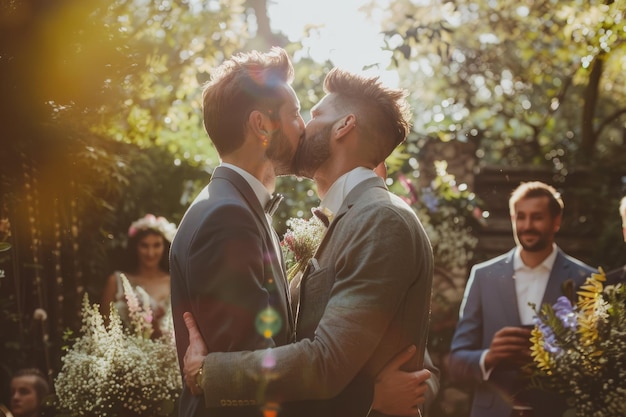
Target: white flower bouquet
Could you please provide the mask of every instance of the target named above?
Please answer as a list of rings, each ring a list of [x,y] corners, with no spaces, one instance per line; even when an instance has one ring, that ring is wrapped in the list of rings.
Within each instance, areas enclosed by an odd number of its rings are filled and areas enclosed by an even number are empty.
[[[168,416],[173,414],[176,401],[182,388],[173,336],[171,332],[155,340],[150,339],[151,329],[151,313],[148,305],[140,303],[127,280],[123,277],[132,326],[125,328],[116,309],[112,307],[108,326],[104,321],[97,304],[90,305],[86,294],[83,301],[81,334],[62,359],[63,366],[55,381],[57,404],[60,414],[71,416],[108,416],[112,417],[143,416]]]
[[[315,253],[321,242],[326,232],[327,226],[317,216],[313,215],[310,219],[292,218],[287,221],[288,230],[286,232],[281,243],[281,246],[286,263],[288,280],[290,281],[299,273],[303,273],[308,263]]]

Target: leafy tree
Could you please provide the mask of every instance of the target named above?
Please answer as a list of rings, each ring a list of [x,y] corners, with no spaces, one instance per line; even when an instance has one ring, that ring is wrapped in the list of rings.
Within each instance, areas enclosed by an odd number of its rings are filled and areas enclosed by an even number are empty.
[[[0,326],[8,332],[0,347],[3,371],[31,364],[50,370],[57,369],[63,329],[76,326],[78,307],[84,291],[96,296],[111,259],[107,255],[118,250],[130,221],[149,211],[179,221],[197,180],[207,181],[206,165],[216,163],[216,154],[207,141],[201,123],[200,88],[212,66],[241,47],[248,29],[241,0],[226,0],[205,2],[124,0],[61,1],[11,0],[0,5],[0,72],[2,139],[0,158],[0,219],[10,220],[9,250],[0,257],[0,275],[2,320]],[[34,314],[36,307],[44,310],[46,315]]]
[[[623,127],[626,119],[626,81],[623,69],[626,52],[624,25],[626,3],[622,1],[571,1],[539,0],[522,3],[511,1],[469,1],[463,0],[423,2],[397,0],[392,2],[385,32],[389,48],[394,51],[395,62],[403,85],[413,90],[413,101],[419,117],[415,124],[418,132],[445,140],[479,141],[480,155],[488,163],[540,164],[550,161],[556,170],[567,173],[567,163],[589,163],[621,149],[624,141]]]

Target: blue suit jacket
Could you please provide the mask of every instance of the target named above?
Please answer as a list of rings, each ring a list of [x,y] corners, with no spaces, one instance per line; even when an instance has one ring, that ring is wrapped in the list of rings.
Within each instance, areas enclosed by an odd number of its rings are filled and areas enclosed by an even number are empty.
[[[452,342],[449,364],[451,376],[457,380],[475,383],[475,390],[471,413],[471,417],[508,417],[512,408],[510,393],[520,388],[520,370],[498,366],[492,372],[488,381],[483,381],[479,363],[482,352],[489,347],[495,333],[505,326],[521,326],[513,273],[513,261],[514,249],[507,253],[473,267],[470,274],[460,312],[460,318]],[[574,283],[574,288],[578,288],[595,269],[569,256],[557,248],[557,254],[544,295],[542,303],[554,303],[559,296],[563,295],[562,284],[570,278]],[[534,417],[560,417],[566,408],[563,398],[555,394],[532,389],[529,393],[529,400],[534,409]]]
[[[260,349],[288,344],[294,340],[294,322],[282,256],[276,252],[272,239],[277,237],[266,221],[263,209],[249,184],[237,172],[225,167],[219,167],[214,171],[211,181],[191,205],[180,224],[170,252],[172,309],[179,362],[182,371],[182,360],[188,345],[188,333],[182,317],[185,311],[192,312],[209,351],[227,352]],[[262,411],[255,404],[254,397],[246,401],[235,401],[229,396],[220,397],[219,401],[234,407],[206,408],[202,397],[193,397],[187,388],[183,387],[179,416],[262,416]],[[271,308],[272,334],[269,339],[258,329],[259,313]]]

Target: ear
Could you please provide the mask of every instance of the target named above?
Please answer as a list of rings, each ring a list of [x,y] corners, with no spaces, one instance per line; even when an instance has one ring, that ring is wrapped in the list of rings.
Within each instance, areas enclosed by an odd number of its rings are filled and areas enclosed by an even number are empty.
[[[261,112],[257,110],[253,110],[250,114],[248,120],[248,125],[251,132],[258,138],[262,140],[267,140],[269,135],[268,129],[269,131],[271,124],[269,119],[266,115]]]
[[[348,115],[339,120],[335,125],[334,131],[335,133],[335,138],[340,138],[346,135],[354,128],[356,128],[356,116],[353,114],[348,114]]]
[[[557,215],[554,219],[553,229],[554,233],[556,233],[560,230],[562,218],[562,215]]]

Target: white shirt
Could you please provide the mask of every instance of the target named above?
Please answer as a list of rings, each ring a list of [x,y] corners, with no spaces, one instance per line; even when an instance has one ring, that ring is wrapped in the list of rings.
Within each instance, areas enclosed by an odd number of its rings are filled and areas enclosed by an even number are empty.
[[[546,257],[542,263],[533,268],[526,266],[521,257],[519,248],[516,248],[513,261],[515,286],[518,304],[519,317],[522,325],[528,325],[533,324],[534,311],[528,304],[533,303],[538,308],[540,308],[551,271],[555,261],[557,252],[555,243],[553,245],[552,252]]]
[[[557,252],[557,246],[553,242],[552,252],[546,257],[542,263],[533,268],[526,266],[523,261],[520,254],[520,248],[517,247],[513,256],[513,264],[515,285],[520,321],[523,325],[533,324],[532,320],[535,314],[534,310],[527,304],[530,302],[534,303],[537,308],[540,308],[550,274],[556,258]],[[484,362],[488,349],[483,351],[480,360],[480,366],[484,380],[487,381],[491,373],[492,369],[486,370]]]
[[[367,179],[377,177],[377,174],[371,169],[363,167],[357,167],[338,178],[331,186],[321,203],[321,207],[326,208],[335,215],[341,207],[345,198],[351,190],[355,188],[359,184]]]

